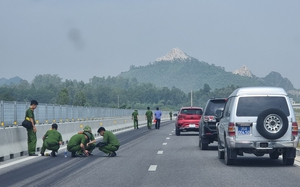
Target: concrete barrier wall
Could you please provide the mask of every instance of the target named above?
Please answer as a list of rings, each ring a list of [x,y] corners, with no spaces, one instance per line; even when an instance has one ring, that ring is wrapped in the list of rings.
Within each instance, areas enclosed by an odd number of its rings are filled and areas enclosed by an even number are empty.
[[[62,135],[63,140],[65,145],[71,137],[75,134],[82,130],[84,126],[88,125],[92,128],[92,132],[95,136],[99,136],[97,132],[98,128],[102,126],[109,130],[114,132],[116,131],[123,130],[129,128],[133,128],[133,122],[130,116],[125,117],[91,121],[74,122],[64,123],[58,123],[58,130]],[[13,127],[0,129],[0,146],[1,144],[0,153],[0,162],[6,160],[21,156],[28,154],[27,147],[27,131],[24,127],[20,126]],[[51,129],[51,124],[45,124],[43,125],[37,125],[37,151],[39,153],[43,143],[42,139],[43,135],[49,130]],[[140,116],[139,125],[146,125],[146,120],[140,120],[145,118]],[[166,116],[162,116],[162,119],[169,119],[168,115],[164,115]]]

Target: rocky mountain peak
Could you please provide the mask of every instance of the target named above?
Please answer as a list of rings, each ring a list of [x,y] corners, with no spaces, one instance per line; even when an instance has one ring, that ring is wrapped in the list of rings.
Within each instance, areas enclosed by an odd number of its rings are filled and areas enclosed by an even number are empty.
[[[187,59],[191,59],[191,57],[189,56],[181,50],[178,48],[174,48],[168,53],[167,54],[167,55],[157,58],[156,61],[172,61],[178,59],[183,60]]]
[[[251,77],[255,77],[254,76],[250,70],[249,70],[244,64],[241,68],[234,71],[233,70],[233,74],[237,74],[241,76]]]

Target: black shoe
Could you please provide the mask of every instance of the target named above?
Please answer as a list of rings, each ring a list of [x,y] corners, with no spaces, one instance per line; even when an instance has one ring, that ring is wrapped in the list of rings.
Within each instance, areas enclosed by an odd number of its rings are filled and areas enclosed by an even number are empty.
[[[40,153],[42,157],[43,155],[44,157],[44,153]]]
[[[89,153],[89,156],[93,156],[93,154],[91,153]]]
[[[76,157],[76,154],[73,152],[72,151],[71,157]]]
[[[51,153],[51,156],[56,157],[56,154],[53,150]]]
[[[34,154],[29,154],[29,156],[39,156],[37,154],[33,153]]]
[[[115,157],[117,154],[113,151],[114,152],[110,153],[110,157]]]

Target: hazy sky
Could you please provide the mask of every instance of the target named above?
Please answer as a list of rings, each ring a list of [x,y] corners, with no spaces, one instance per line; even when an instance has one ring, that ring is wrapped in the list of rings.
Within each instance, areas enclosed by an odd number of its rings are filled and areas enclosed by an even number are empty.
[[[272,71],[278,72],[284,77],[288,78],[296,88],[300,88],[300,0],[294,0],[204,0],[86,0],[0,0],[0,78],[10,78],[18,76],[31,82],[37,74],[55,74],[64,79],[73,79],[87,81],[94,76],[115,76],[129,69],[130,65],[143,66],[166,54],[173,48],[178,47],[189,55],[202,61],[224,67],[226,71],[233,71],[245,65],[258,77],[264,77]]]

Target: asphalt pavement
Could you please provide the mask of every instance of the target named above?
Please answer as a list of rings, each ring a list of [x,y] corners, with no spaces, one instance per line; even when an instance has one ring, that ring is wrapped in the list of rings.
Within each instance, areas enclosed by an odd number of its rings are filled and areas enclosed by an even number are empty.
[[[277,160],[271,160],[268,156],[258,157],[248,154],[243,157],[238,157],[234,166],[229,166],[225,165],[224,160],[217,159],[217,143],[209,145],[209,150],[199,150],[198,143],[198,132],[193,132],[181,133],[180,137],[175,135],[174,126],[174,121],[164,121],[159,130],[154,129],[149,130],[144,126],[137,130],[129,129],[115,133],[120,140],[121,146],[117,153],[117,157],[108,157],[103,153],[98,150],[93,151],[94,156],[79,158],[64,157],[62,147],[57,157],[50,157],[44,156],[19,158],[0,164],[0,187],[14,186],[12,187],[58,186],[69,187],[86,186],[123,187],[175,187],[214,186],[218,187],[237,186],[250,187],[299,186],[300,182],[299,174],[300,172],[300,164],[297,160],[293,166],[287,166],[283,165],[281,157]]]

